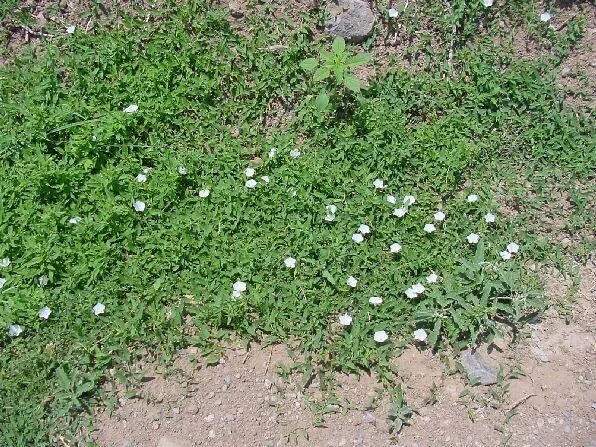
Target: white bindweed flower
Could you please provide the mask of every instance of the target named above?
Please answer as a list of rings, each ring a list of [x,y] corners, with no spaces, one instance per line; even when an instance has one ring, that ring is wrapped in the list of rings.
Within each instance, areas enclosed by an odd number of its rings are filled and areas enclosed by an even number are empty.
[[[292,197],[296,197],[297,194],[297,190],[293,189],[290,192],[290,196]]]
[[[0,268],[4,268],[8,267],[11,263],[11,262],[10,258],[2,258],[4,259],[0,260]]]
[[[352,321],[352,317],[351,316],[347,314],[342,314],[344,315],[340,315],[339,320],[340,325],[345,326],[347,326],[351,325]]]
[[[8,329],[8,335],[11,337],[18,337],[23,331],[22,327],[20,325],[16,324],[11,324]]]
[[[41,308],[38,313],[38,317],[41,319],[46,320],[48,319],[52,312],[50,308],[46,306],[46,307]]]
[[[347,279],[346,283],[349,287],[354,288],[357,286],[358,280],[352,276],[349,276]]]
[[[375,342],[379,343],[383,343],[387,341],[388,340],[388,336],[386,332],[384,331],[376,331],[374,334],[373,338]]]
[[[369,298],[369,303],[372,305],[377,306],[381,304],[382,304],[383,301],[381,297],[378,297],[374,296]]]
[[[361,224],[358,229],[358,233],[359,232],[363,235],[369,234],[371,231],[369,226],[365,224]]]
[[[143,202],[138,200],[134,202],[133,207],[136,212],[142,212],[145,210],[146,206],[147,205]]]
[[[203,198],[207,198],[210,194],[210,190],[208,189],[201,189],[199,192],[199,197]]]
[[[428,283],[430,284],[438,282],[439,276],[434,273],[433,273],[426,277],[427,284]]]
[[[235,290],[233,290],[231,296],[232,299],[237,299],[241,297],[243,293]]]
[[[513,254],[518,252],[520,247],[519,246],[517,243],[513,242],[512,242],[508,244],[506,248],[508,252],[512,253]]]
[[[467,201],[470,203],[476,202],[478,200],[478,196],[475,194],[471,194],[467,196]]]
[[[500,255],[503,260],[510,260],[512,258],[512,254],[508,251],[502,251],[504,252],[500,252]]]
[[[392,195],[387,195],[386,197],[386,201],[391,204],[396,204],[396,198]]]
[[[352,235],[352,239],[354,242],[359,244],[363,242],[364,241],[364,237],[363,235],[359,233],[356,233]]]
[[[104,304],[98,302],[98,303],[94,305],[92,309],[94,314],[97,316],[102,314],[106,312],[105,311],[106,308]]]
[[[427,338],[427,334],[425,330],[423,329],[419,329],[415,331],[414,331],[413,335],[416,342],[425,342]]]
[[[496,219],[496,216],[490,212],[484,215],[484,219],[486,223],[494,223]]]
[[[139,108],[138,105],[134,104],[131,104],[122,110],[125,113],[132,113],[137,112]]]
[[[296,259],[292,257],[289,257],[284,260],[284,264],[287,268],[292,269],[294,269],[296,266]]]
[[[81,222],[82,218],[80,216],[76,216],[74,217],[73,217],[68,220],[69,224],[71,224],[75,225]]]
[[[489,7],[493,6],[493,0],[483,0],[483,4],[485,7]]]
[[[38,277],[38,284],[40,287],[44,287],[48,284],[49,280],[48,276],[46,275],[42,275]]]
[[[376,189],[384,189],[385,187],[384,182],[382,179],[378,179],[378,178],[374,180],[373,185]]]
[[[402,248],[400,244],[398,243],[392,243],[389,248],[391,253],[398,253],[400,252]]]
[[[290,157],[295,158],[300,157],[301,153],[300,150],[296,149],[294,149],[289,152]]]
[[[407,208],[397,208],[393,210],[393,215],[401,218],[402,217],[407,213]]]
[[[257,182],[253,179],[250,179],[246,181],[245,186],[246,188],[253,189],[257,186]]]
[[[188,172],[186,167],[184,166],[179,166],[177,169],[178,173],[181,175],[186,175]]]
[[[545,12],[540,15],[540,20],[543,22],[548,22],[551,18],[551,14],[549,12]]]
[[[269,183],[270,181],[270,177],[268,176],[262,176],[261,178],[265,183]]]
[[[77,26],[71,25],[65,27],[67,33],[70,34],[74,34]]]
[[[277,153],[277,149],[275,148],[271,148],[268,153],[268,157],[271,158],[275,157],[276,153]]]
[[[403,203],[407,206],[413,205],[414,204],[416,200],[414,196],[408,195],[404,197]]]
[[[255,175],[255,171],[254,168],[250,167],[247,167],[244,172],[246,177],[250,178],[254,176]]]
[[[409,288],[404,291],[404,292],[407,297],[411,299],[416,298],[417,298],[418,294],[411,288]]]
[[[241,293],[246,291],[247,289],[247,285],[245,282],[241,281],[236,281],[232,286],[233,290]]]
[[[4,278],[0,278],[0,289],[2,289],[6,283],[8,281]]]
[[[146,174],[142,173],[139,173],[136,177],[136,181],[140,183],[143,183],[147,181],[147,177]]]
[[[411,286],[411,290],[415,292],[418,295],[424,293],[424,291],[427,289],[420,283],[418,283]]]
[[[337,212],[337,208],[336,205],[331,204],[326,206],[326,210],[328,214],[335,214]]]
[[[389,18],[397,18],[398,16],[398,12],[395,8],[391,8],[387,10],[387,11]]]
[[[435,220],[441,222],[439,221],[444,221],[446,216],[442,211],[439,211],[434,214],[434,218]]]
[[[327,214],[325,218],[325,219],[327,222],[331,222],[335,220],[335,215],[333,214]]]
[[[436,228],[434,224],[426,224],[424,227],[424,231],[428,233],[431,233],[436,231]]]
[[[469,244],[476,244],[479,242],[480,238],[480,237],[478,234],[474,233],[470,233],[466,238]]]

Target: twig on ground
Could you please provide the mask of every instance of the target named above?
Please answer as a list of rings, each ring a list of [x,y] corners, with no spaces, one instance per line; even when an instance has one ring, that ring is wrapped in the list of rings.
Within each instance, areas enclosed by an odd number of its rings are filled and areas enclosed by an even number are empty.
[[[36,31],[25,25],[21,25],[21,26],[28,34],[33,36],[36,37],[47,37],[51,38],[55,36],[54,35],[46,33]]]
[[[511,411],[515,409],[520,405],[526,401],[530,398],[536,396],[536,394],[529,394],[519,400],[511,406],[508,410],[509,411]]]
[[[265,371],[265,375],[267,375],[270,364],[272,358],[273,346],[272,346],[270,350],[269,357],[267,362]]]

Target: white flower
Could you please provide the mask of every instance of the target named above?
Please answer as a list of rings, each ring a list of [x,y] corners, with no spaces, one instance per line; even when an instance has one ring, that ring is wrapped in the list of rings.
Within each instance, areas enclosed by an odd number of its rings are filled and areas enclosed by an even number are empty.
[[[276,153],[277,153],[277,149],[275,148],[271,148],[268,154],[268,157],[271,158],[275,157]]]
[[[483,4],[485,7],[489,7],[493,6],[493,0],[483,0]]]
[[[265,183],[269,183],[270,181],[270,180],[269,176],[262,176],[261,178]]]
[[[335,214],[337,212],[337,208],[336,205],[331,204],[326,206],[326,210],[328,214]]]
[[[0,268],[4,268],[8,267],[11,263],[11,262],[10,258],[2,258],[4,259],[0,260]]]
[[[409,289],[406,289],[404,293],[405,293],[407,297],[411,299],[416,298],[417,298],[418,294],[411,288],[407,288]]]
[[[548,22],[551,18],[551,14],[549,12],[545,12],[540,15],[540,20],[543,22]]]
[[[134,202],[133,207],[136,212],[142,212],[145,210],[146,206],[147,205],[143,202],[138,200]]]
[[[412,285],[411,290],[418,295],[423,293],[426,289],[425,288],[421,283],[417,283],[417,284]]]
[[[139,173],[136,177],[136,181],[140,183],[143,183],[147,181],[147,176],[143,173]]]
[[[8,281],[4,278],[0,278],[0,289],[2,289],[6,283]]]
[[[369,226],[365,224],[361,224],[358,229],[358,233],[359,232],[363,235],[369,234],[370,232],[370,228]]]
[[[331,214],[327,214],[325,218],[325,219],[327,222],[331,222],[335,220],[335,215]]]
[[[388,336],[386,332],[384,331],[376,331],[374,334],[373,339],[378,343],[383,343],[388,340]]]
[[[407,213],[407,208],[397,208],[393,210],[393,215],[401,218],[402,217]]]
[[[299,157],[301,154],[300,150],[296,149],[294,149],[289,152],[290,157],[295,158]]]
[[[245,282],[241,281],[236,281],[232,286],[234,291],[241,292],[239,293],[245,292],[247,288],[247,284]]]
[[[76,216],[74,217],[73,217],[68,220],[69,224],[71,224],[75,225],[81,222],[82,218],[80,216]]]
[[[349,276],[346,282],[348,286],[354,288],[357,286],[358,280],[352,276]]]
[[[469,244],[477,244],[479,241],[480,237],[478,234],[474,233],[470,233],[466,238]]]
[[[142,174],[147,174],[154,168],[145,167],[147,168],[143,168],[142,172],[144,173]]]
[[[520,247],[519,246],[517,243],[513,242],[512,242],[507,245],[507,251],[513,254],[518,252]]]
[[[397,18],[398,16],[398,12],[395,8],[391,8],[387,10],[388,16],[391,18]]]
[[[471,194],[467,196],[467,201],[470,203],[476,202],[478,200],[478,196],[475,194]]]
[[[252,189],[256,187],[257,186],[257,182],[253,179],[250,179],[246,181],[245,186],[247,188]]]
[[[243,293],[235,290],[233,290],[231,296],[232,299],[236,299],[241,297]]]
[[[503,260],[510,260],[512,258],[512,254],[508,251],[502,251],[504,252],[500,252],[500,255]]]
[[[390,245],[390,252],[393,253],[398,253],[400,252],[402,248],[400,244],[398,243],[394,243]]]
[[[396,204],[396,198],[392,195],[387,195],[385,200],[391,204]]]
[[[356,233],[352,235],[352,239],[354,242],[359,244],[363,242],[364,241],[364,237],[363,235],[359,233]]]
[[[49,279],[47,275],[42,275],[38,277],[38,285],[41,287],[43,287],[47,285],[49,281]]]
[[[74,34],[77,26],[71,25],[65,27],[67,33],[70,34]]]
[[[378,297],[374,296],[369,298],[369,303],[372,305],[377,306],[381,304],[382,304],[383,301],[381,297]]]
[[[435,283],[438,281],[439,277],[434,273],[433,273],[426,277],[426,281],[430,284]]]
[[[132,113],[137,112],[139,107],[135,104],[132,104],[123,109],[124,114],[125,113]]]
[[[442,211],[439,211],[434,214],[434,219],[437,221],[444,221],[446,216]]]
[[[285,266],[290,269],[294,269],[296,266],[296,259],[292,257],[289,257],[284,260],[284,262]]]
[[[351,316],[347,314],[342,314],[344,315],[340,315],[339,320],[340,325],[345,326],[347,326],[351,325],[352,321],[352,317]]]
[[[46,307],[41,308],[38,313],[38,317],[41,319],[46,320],[48,319],[52,312],[50,308],[46,306]]]
[[[22,327],[20,325],[16,324],[11,324],[8,329],[8,335],[12,337],[16,337],[20,335],[23,331]]]
[[[290,192],[290,196],[292,197],[296,197],[297,194],[297,190],[293,189]]]
[[[177,169],[178,173],[181,175],[186,175],[187,173],[188,172],[186,167],[184,166],[179,166]]]
[[[105,313],[105,305],[101,303],[98,302],[98,303],[94,305],[92,309],[94,314],[97,316],[102,314]]]
[[[413,337],[414,335],[414,340],[418,342],[425,342],[427,338],[427,334],[425,330],[423,329],[419,329],[415,331],[414,330]]]
[[[210,190],[208,189],[201,189],[199,192],[199,197],[203,198],[207,198],[210,194]]]
[[[373,185],[376,189],[384,189],[385,187],[383,180],[378,178],[374,180]]]
[[[408,195],[404,197],[403,203],[407,206],[413,205],[414,204],[416,200],[414,196]]]
[[[246,177],[250,178],[254,176],[255,175],[255,171],[254,168],[250,167],[247,167],[244,172]]]
[[[496,216],[490,212],[484,215],[484,220],[485,218],[486,223],[494,223],[496,219]]]
[[[428,233],[432,233],[432,232],[436,231],[436,228],[434,224],[426,224],[424,227],[424,231]]]

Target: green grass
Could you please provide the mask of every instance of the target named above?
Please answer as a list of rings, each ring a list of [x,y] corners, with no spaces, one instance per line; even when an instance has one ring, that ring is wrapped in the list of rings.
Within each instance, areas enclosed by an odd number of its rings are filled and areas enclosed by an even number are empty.
[[[395,66],[379,76],[362,95],[339,95],[326,113],[318,113],[310,100],[320,91],[298,65],[320,49],[309,41],[307,27],[263,19],[250,40],[230,30],[224,11],[208,9],[200,1],[164,8],[159,23],[125,18],[121,26],[59,37],[46,46],[42,57],[24,54],[0,72],[0,258],[9,257],[12,263],[0,272],[7,281],[0,293],[0,328],[17,322],[25,331],[19,336],[0,339],[0,446],[50,446],[57,435],[85,438],[77,428],[91,423],[87,416],[94,405],[108,397],[100,386],[107,380],[127,381],[126,366],[149,350],[167,358],[189,343],[200,347],[209,362],[219,360],[221,344],[233,338],[286,342],[328,370],[358,371],[375,367],[390,381],[389,360],[401,346],[412,344],[412,332],[420,327],[429,331],[428,347],[459,349],[498,332],[497,320],[518,323],[545,306],[536,280],[524,267],[525,262],[546,257],[549,249],[524,219],[507,219],[499,210],[497,191],[517,172],[556,168],[568,178],[590,182],[594,163],[593,118],[566,109],[553,82],[550,62],[521,62],[491,46],[480,52],[464,44],[456,53],[456,72],[449,77],[444,54],[434,55],[440,68],[411,74]],[[417,299],[408,299],[403,291],[435,271],[442,278]],[[406,194],[417,198],[405,218],[395,218],[385,194],[395,194],[399,205]],[[574,229],[589,220],[588,195],[575,195],[578,213]],[[433,235],[422,230],[440,207],[448,217]],[[513,240],[522,248],[512,260],[504,263],[498,254]],[[360,224],[370,225],[372,232],[361,245],[350,239]],[[245,280],[248,289],[238,300],[231,299],[232,283]],[[257,189],[245,188],[247,166],[256,168]],[[269,128],[264,124],[279,113],[287,113],[288,124]],[[351,327],[341,328],[336,322],[344,311],[354,317]],[[372,338],[376,330],[387,330],[389,341],[379,345]],[[471,231],[482,235],[479,246],[470,246],[465,238]],[[325,222],[327,204],[339,208],[334,222]],[[36,313],[45,305],[53,310],[48,321],[40,321]],[[277,53],[263,49],[283,39],[288,48]],[[282,261],[290,255],[299,261],[295,270],[286,269]],[[105,315],[95,316],[91,308],[99,301],[107,306]],[[370,296],[381,296],[385,302],[376,308],[367,303]],[[497,215],[496,223],[488,226],[482,218],[489,211]],[[385,179],[386,192],[374,190],[375,178]],[[132,210],[136,199],[147,203],[143,213]],[[145,168],[150,168],[145,184],[134,179]],[[396,241],[404,248],[393,256],[387,248]],[[353,291],[345,283],[350,274],[359,279]],[[139,104],[137,113],[122,113],[129,104]],[[465,201],[470,192],[480,196],[475,204]],[[37,279],[44,274],[50,281],[42,288]],[[211,191],[207,199],[198,195],[205,187]],[[289,157],[292,149],[300,149],[301,157]],[[83,218],[79,224],[68,223],[74,215]]]

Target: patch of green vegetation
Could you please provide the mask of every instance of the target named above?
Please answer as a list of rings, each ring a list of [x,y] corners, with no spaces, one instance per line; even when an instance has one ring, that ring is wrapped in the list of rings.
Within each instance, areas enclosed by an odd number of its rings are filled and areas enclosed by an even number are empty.
[[[512,172],[497,169],[506,161],[534,168],[555,166],[571,177],[590,179],[594,163],[592,119],[565,109],[545,63],[519,62],[489,46],[482,52],[456,48],[454,73],[444,62],[441,69],[411,74],[396,66],[372,81],[369,89],[342,96],[329,108],[319,109],[309,100],[320,92],[299,65],[322,49],[309,43],[307,24],[287,29],[268,17],[249,39],[231,30],[224,13],[198,1],[165,8],[158,22],[127,18],[121,26],[88,34],[80,31],[52,40],[40,58],[24,55],[2,69],[0,91],[0,257],[11,260],[0,272],[6,281],[0,292],[0,327],[19,324],[23,333],[0,340],[0,446],[48,446],[58,435],[71,439],[81,425],[90,425],[89,410],[106,396],[100,385],[107,380],[127,381],[124,367],[148,350],[167,357],[185,345],[197,345],[210,363],[220,359],[220,343],[234,336],[289,343],[323,370],[355,371],[377,368],[385,385],[395,378],[389,361],[397,349],[413,342],[414,329],[426,329],[428,348],[462,347],[498,333],[497,319],[519,323],[545,305],[522,264],[544,251],[524,226],[500,213],[494,185]],[[392,421],[397,431],[411,414],[401,389],[393,391]],[[392,214],[408,194],[416,197],[402,218]],[[506,262],[499,254],[514,240],[522,249]],[[351,239],[363,223],[372,229],[361,244]],[[404,292],[419,282],[427,290],[410,299]],[[266,127],[279,113],[287,115],[285,126]],[[53,311],[48,320],[40,319],[37,312],[46,305]],[[376,331],[385,331],[390,338],[381,344],[373,338]],[[345,313],[352,317],[351,325],[342,327],[337,319]],[[233,294],[233,283],[246,282],[246,290]],[[478,245],[466,241],[470,232],[481,235]],[[105,304],[105,314],[94,315],[94,304]],[[445,222],[433,220],[437,210],[446,213]],[[384,299],[377,307],[368,302],[373,295]],[[287,48],[269,52],[282,38]],[[484,221],[487,212],[496,214],[495,224]],[[423,228],[434,221],[437,230],[428,234]],[[347,284],[349,275],[359,279],[354,289]],[[374,188],[375,179],[384,179],[384,189]],[[402,245],[398,253],[389,252],[393,242]],[[290,257],[297,261],[293,269],[283,263]],[[467,202],[467,194],[477,194],[478,201]],[[434,272],[439,282],[425,281]]]

